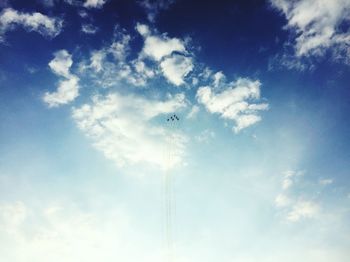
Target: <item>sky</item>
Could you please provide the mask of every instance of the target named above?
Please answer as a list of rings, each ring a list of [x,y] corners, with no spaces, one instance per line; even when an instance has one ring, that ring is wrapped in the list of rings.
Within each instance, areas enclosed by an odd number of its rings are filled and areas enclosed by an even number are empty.
[[[257,0],[235,1],[163,0],[156,1],[106,0],[0,0],[0,260],[7,262],[58,262],[165,261],[166,246],[164,238],[164,176],[172,177],[173,225],[173,262],[295,262],[348,262],[350,252],[350,0]],[[174,113],[180,118],[178,122],[166,121]]]

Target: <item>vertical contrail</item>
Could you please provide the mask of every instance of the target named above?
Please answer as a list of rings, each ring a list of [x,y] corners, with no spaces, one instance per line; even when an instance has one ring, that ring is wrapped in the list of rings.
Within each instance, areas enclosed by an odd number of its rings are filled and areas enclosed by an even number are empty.
[[[175,161],[175,147],[176,147],[175,143],[174,130],[179,119],[175,114],[166,119],[170,127],[170,135],[168,136],[167,147],[168,149],[166,153],[166,168],[164,173],[163,182],[164,192],[163,190],[164,195],[165,211],[165,243],[166,241],[165,250],[165,261],[170,262],[174,262],[174,255],[173,232],[173,219],[174,211],[173,213],[174,205],[174,201],[175,195],[174,197],[173,187],[172,183],[173,177],[170,170]]]

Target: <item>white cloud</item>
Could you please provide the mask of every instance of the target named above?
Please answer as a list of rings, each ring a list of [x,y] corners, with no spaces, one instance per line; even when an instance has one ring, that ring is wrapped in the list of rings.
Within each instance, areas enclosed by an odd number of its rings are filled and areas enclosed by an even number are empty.
[[[220,92],[216,92],[209,86],[200,87],[197,91],[197,95],[196,95],[198,102],[204,105],[209,112],[219,114],[221,118],[231,120],[235,123],[233,130],[237,133],[243,129],[256,123],[262,119],[256,114],[260,111],[269,109],[267,103],[254,104],[249,101],[256,101],[260,99],[260,89],[261,83],[258,81],[253,81],[247,78],[239,78],[237,81],[230,83],[224,91]]]
[[[312,218],[316,216],[318,214],[319,210],[319,205],[314,202],[310,201],[306,201],[300,200],[294,206],[293,204],[292,210],[288,213],[287,218],[290,222],[296,222],[303,218]]]
[[[304,175],[304,172],[302,171],[297,171],[289,170],[284,172],[284,177],[282,181],[282,189],[285,190],[289,189],[294,183],[294,180],[299,177]]]
[[[186,53],[186,50],[184,42],[177,38],[170,38],[164,35],[159,36],[150,34],[150,29],[145,25],[137,24],[136,29],[144,38],[144,46],[142,50],[142,54],[147,57],[154,59],[156,61],[160,61],[164,57],[170,55],[174,52]]]
[[[113,42],[110,46],[92,52],[89,65],[83,64],[80,65],[81,72],[87,69],[92,69],[94,72],[89,72],[90,77],[94,78],[95,82],[102,87],[109,87],[115,85],[123,80],[126,82],[135,86],[145,86],[148,80],[154,77],[157,73],[157,71],[147,65],[143,60],[139,58],[129,61],[126,59],[129,52],[129,46],[128,44],[129,38],[124,38],[120,41]],[[113,60],[107,59],[113,57]]]
[[[165,128],[162,124],[158,125],[150,124],[150,121],[156,117],[175,112],[186,106],[184,94],[179,94],[174,96],[165,101],[150,100],[139,96],[131,95],[124,96],[118,93],[114,93],[103,97],[95,97],[91,105],[86,104],[79,108],[73,110],[73,117],[81,130],[92,139],[96,148],[104,153],[107,158],[113,160],[117,165],[122,166],[128,164],[148,163],[163,168],[168,168],[180,163],[183,158],[185,137],[178,132],[171,132]],[[165,161],[163,153],[164,149],[169,143],[173,143],[174,152],[174,156],[170,162]]]
[[[84,4],[83,5],[84,7],[89,8],[102,8],[105,3],[106,3],[106,0],[86,0]]]
[[[321,207],[319,201],[315,200],[316,196],[317,195],[313,196],[308,193],[303,179],[304,171],[296,171],[290,170],[283,173],[282,187],[281,190],[282,192],[277,195],[275,199],[275,206],[279,209],[281,209],[285,219],[290,222],[297,222],[301,220],[301,219],[318,217],[322,215],[320,211]],[[320,182],[312,185],[315,186],[319,186]],[[293,185],[293,188],[290,187]]]
[[[214,81],[213,82],[214,87],[219,87],[222,82],[225,81],[225,77],[226,78],[224,74],[220,71],[216,73],[213,76]]]
[[[46,92],[43,97],[44,102],[45,102],[51,107],[56,107],[62,104],[66,104],[75,100],[75,99],[79,94],[79,84],[78,86],[79,79],[76,75],[71,74],[70,69],[73,63],[71,55],[65,50],[60,50],[54,54],[55,58],[49,62],[49,66],[52,71],[59,76],[65,78],[59,82],[58,87],[56,91],[51,93],[50,92]]]
[[[102,70],[103,66],[104,60],[107,54],[105,50],[99,50],[97,51],[93,51],[90,58],[90,68],[91,68],[97,72],[100,72]]]
[[[129,44],[131,37],[128,35],[122,35],[120,40],[118,41],[113,42],[110,47],[109,52],[113,55],[115,59],[120,61],[124,61],[129,51]]]
[[[78,83],[80,79],[75,76],[71,76],[71,77],[65,80],[61,80],[59,83],[57,90],[54,92],[46,92],[43,97],[44,102],[46,102],[49,106],[50,107],[56,107],[63,104],[66,104],[75,100],[75,98],[79,96],[79,87]]]
[[[150,35],[150,30],[148,26],[144,24],[137,23],[136,28],[136,29],[141,36],[146,37]]]
[[[340,25],[344,22],[349,20],[350,10],[350,1],[346,0],[299,0],[295,1],[281,0],[271,0],[272,5],[281,11],[285,16],[287,20],[287,28],[295,31],[295,35],[294,44],[296,56],[299,57],[313,55],[319,56],[324,54],[328,50],[332,50],[339,55],[339,53],[345,53],[347,59],[349,60],[350,53],[348,49],[350,38],[349,28],[346,28],[343,32]]]
[[[168,80],[170,82],[177,86],[184,84],[184,79],[188,74],[188,73],[192,71],[193,67],[192,59],[181,55],[173,55],[173,56],[165,58],[160,64],[161,69],[164,75]]]
[[[87,11],[85,10],[80,10],[79,9],[78,14],[81,18],[87,18],[89,15]]]
[[[73,63],[72,56],[65,50],[61,50],[54,53],[54,59],[49,62],[49,66],[52,71],[59,76],[64,76],[62,77],[68,78],[71,76],[70,71],[70,69]]]
[[[191,57],[184,55],[188,53],[185,46],[185,42],[177,38],[168,38],[165,34],[161,35],[152,34],[150,28],[146,25],[137,23],[136,30],[143,36],[144,40],[144,45],[139,57],[139,59],[148,58],[159,63],[160,70],[169,82],[177,86],[185,84],[184,78],[193,70],[194,65]]]
[[[116,62],[124,62],[125,59],[128,54],[130,37],[129,35],[122,35],[120,39],[111,43],[110,46],[102,48],[103,49],[93,51],[91,54],[89,67],[93,69],[96,72],[100,72],[103,68],[106,62],[105,59],[106,59],[108,55],[113,55],[114,59],[115,57]]]
[[[247,114],[249,115],[242,115],[236,118],[238,119],[234,120],[236,121],[236,126],[234,127],[234,131],[237,133],[243,129],[248,127],[260,121],[261,119],[261,117],[257,115],[251,114]],[[266,107],[267,109],[267,106]]]
[[[50,37],[52,38],[56,36],[61,32],[63,23],[62,19],[49,17],[38,12],[30,13],[23,13],[18,11],[11,8],[5,8],[0,15],[0,41],[3,40],[4,35],[7,31],[14,30],[18,26],[22,26],[25,30],[30,31],[34,31],[39,33],[44,36]]]
[[[98,28],[92,24],[82,24],[81,31],[86,34],[95,34],[98,30]]]
[[[129,59],[131,36],[125,33],[125,29],[120,31],[116,32],[115,33],[114,39],[110,44],[105,46],[98,50],[91,52],[90,61],[80,63],[80,72],[82,73],[88,70],[89,76],[96,84],[102,87],[110,87],[119,84],[120,82],[129,84],[140,87],[145,87],[149,80],[155,77],[160,71],[152,65],[153,61],[144,60],[144,57],[139,56],[135,59]],[[142,32],[142,25],[138,24],[141,29]]]

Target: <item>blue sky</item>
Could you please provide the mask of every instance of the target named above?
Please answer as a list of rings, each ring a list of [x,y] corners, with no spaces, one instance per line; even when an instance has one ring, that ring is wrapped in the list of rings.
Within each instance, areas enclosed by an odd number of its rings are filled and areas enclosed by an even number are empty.
[[[166,246],[164,238],[164,175],[172,176],[174,213],[173,218],[174,261],[232,262],[321,261],[346,262],[350,254],[350,183],[349,176],[350,106],[349,75],[350,55],[350,1],[344,0],[201,1],[170,0],[150,1],[92,0],[43,0],[23,1],[0,1],[0,259],[7,262],[54,261],[126,261],[165,261]],[[175,113],[181,121],[171,126],[165,119]]]

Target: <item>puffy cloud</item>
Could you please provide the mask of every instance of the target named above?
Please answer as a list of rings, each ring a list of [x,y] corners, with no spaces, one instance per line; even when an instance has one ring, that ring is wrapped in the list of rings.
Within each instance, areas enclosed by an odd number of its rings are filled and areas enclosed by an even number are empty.
[[[239,78],[237,81],[230,83],[228,87],[221,92],[216,92],[209,86],[200,87],[197,91],[196,95],[198,102],[204,105],[209,112],[219,114],[221,118],[231,120],[235,123],[233,130],[237,133],[243,129],[256,123],[262,119],[256,114],[260,111],[269,109],[267,103],[254,104],[249,101],[255,101],[260,99],[260,89],[261,83],[258,81],[253,81],[247,78]]]
[[[71,55],[65,50],[60,50],[53,55],[55,55],[54,59],[50,61],[49,66],[53,72],[59,76],[65,78],[59,82],[58,87],[56,91],[51,93],[50,92],[46,92],[43,97],[44,102],[45,102],[51,107],[56,107],[62,104],[66,104],[75,100],[75,99],[79,94],[79,84],[78,86],[79,79],[76,75],[71,74],[70,69],[73,63]]]
[[[146,37],[150,35],[150,30],[148,26],[144,24],[137,23],[136,28],[136,29],[140,35],[143,35],[141,36]]]
[[[68,78],[71,76],[70,71],[70,69],[73,63],[72,56],[65,50],[61,50],[56,52],[55,51],[54,57],[55,55],[54,59],[49,62],[49,66],[52,71],[59,76],[62,76]]]
[[[107,158],[113,160],[117,165],[122,166],[128,164],[147,163],[164,168],[168,168],[180,163],[184,153],[184,149],[185,137],[177,132],[171,132],[162,125],[151,124],[150,121],[159,116],[166,114],[175,112],[186,106],[185,97],[183,94],[176,95],[164,101],[150,100],[140,96],[130,95],[125,96],[117,93],[113,93],[103,97],[94,97],[92,104],[86,104],[73,110],[73,117],[82,131],[93,140],[95,146],[98,150],[102,151]],[[173,144],[174,152],[174,156],[171,161],[165,161],[163,154],[164,147],[169,144]]]
[[[89,8],[102,8],[103,6],[106,2],[106,0],[86,0],[83,5],[84,7]]]
[[[50,107],[56,107],[63,104],[66,104],[75,100],[75,98],[79,96],[79,87],[78,83],[80,79],[75,76],[71,76],[70,78],[60,81],[58,87],[56,91],[51,93],[50,92],[46,92],[43,97],[44,102],[46,102],[49,106]]]
[[[49,17],[38,12],[30,13],[25,13],[19,12],[11,8],[5,8],[0,15],[0,41],[3,40],[4,35],[7,31],[14,30],[18,26],[22,26],[25,30],[30,31],[34,31],[44,36],[50,37],[52,38],[56,36],[61,32],[63,23],[62,19]]]
[[[184,42],[177,38],[170,38],[164,35],[159,36],[150,34],[150,29],[145,25],[137,24],[136,29],[144,38],[144,46],[142,52],[144,56],[152,58],[156,61],[160,61],[164,57],[170,55],[174,52],[178,52],[182,53],[186,52],[186,50]]]
[[[192,59],[181,55],[174,55],[172,56],[164,59],[160,64],[161,69],[164,75],[168,80],[170,82],[177,86],[184,84],[184,76],[185,78],[188,74],[188,73],[192,71],[193,67]]]
[[[95,34],[98,30],[98,28],[92,24],[82,24],[81,31],[86,34]]]
[[[187,56],[184,56],[188,54],[185,46],[185,42],[177,38],[170,38],[165,35],[159,35],[153,34],[147,25],[137,23],[136,30],[143,36],[144,40],[144,45],[140,55],[139,59],[148,58],[159,63],[160,70],[169,82],[177,86],[184,84],[184,78],[192,71],[194,66],[191,57]]]
[[[350,61],[349,42],[350,44],[350,35],[348,26],[345,31],[343,30],[341,24],[349,20],[350,10],[350,1],[346,0],[334,0],[330,1],[326,0],[299,0],[295,1],[281,0],[271,0],[272,5],[281,11],[285,16],[288,22],[287,24],[287,28],[295,31],[295,52],[297,57],[313,55],[323,55],[325,51],[331,48],[336,56],[343,54],[348,61]]]

